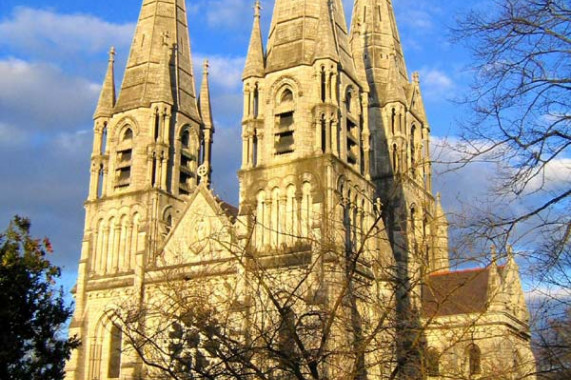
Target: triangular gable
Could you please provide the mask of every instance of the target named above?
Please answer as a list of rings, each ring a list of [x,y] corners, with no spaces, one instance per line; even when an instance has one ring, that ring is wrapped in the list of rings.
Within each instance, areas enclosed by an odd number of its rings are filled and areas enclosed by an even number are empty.
[[[216,260],[231,256],[231,245],[233,241],[233,227],[231,218],[221,202],[216,198],[206,186],[201,185],[195,191],[190,198],[182,216],[169,235],[162,250],[162,264],[168,266]]]

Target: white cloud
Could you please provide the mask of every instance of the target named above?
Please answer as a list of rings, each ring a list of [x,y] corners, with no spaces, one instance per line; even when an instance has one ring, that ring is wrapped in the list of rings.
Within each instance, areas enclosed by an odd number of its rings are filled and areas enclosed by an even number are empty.
[[[206,56],[201,54],[194,54],[194,65],[197,78],[202,78],[202,66],[205,59],[209,59],[209,78],[211,86],[216,86],[220,89],[227,91],[239,92],[241,88],[241,77],[245,61],[245,57]]]
[[[113,24],[90,15],[74,14],[69,15],[56,13],[51,11],[24,7],[16,7],[13,12],[11,17],[0,22],[0,45],[6,45],[16,50],[44,57],[54,57],[58,55],[64,58],[70,54],[79,52],[90,53],[98,53],[106,50],[112,45],[119,47],[128,47],[133,36],[134,24]]]
[[[446,73],[438,69],[423,68],[420,71],[421,86],[425,99],[431,98],[436,99],[440,97],[450,98],[453,94],[454,88],[454,80]]]
[[[15,59],[0,61],[0,122],[13,125],[28,131],[32,130],[63,129],[76,127],[88,121],[94,109],[99,92],[100,86],[80,77],[69,76],[56,67],[41,63],[32,63]]]

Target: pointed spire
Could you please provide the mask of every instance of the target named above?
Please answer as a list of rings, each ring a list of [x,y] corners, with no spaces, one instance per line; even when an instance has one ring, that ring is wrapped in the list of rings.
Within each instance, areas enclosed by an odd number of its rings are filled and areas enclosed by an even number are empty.
[[[387,0],[355,0],[353,11],[353,22],[351,32],[351,44],[356,48],[358,41],[356,22],[361,22],[366,30],[365,42],[360,53],[354,53],[355,59],[365,60],[368,56],[369,78],[371,89],[375,89],[374,97],[378,100],[383,100],[384,89],[389,80],[395,81],[403,88],[409,81],[401,43],[394,12],[391,1]]]
[[[260,15],[261,6],[260,1],[256,0],[254,8],[254,21],[245,66],[242,78],[246,79],[250,77],[264,77],[265,62],[264,51],[261,32],[260,22],[261,14]]]
[[[398,62],[394,53],[391,53],[389,60],[389,68],[387,82],[386,86],[380,86],[381,91],[380,95],[383,102],[399,101],[405,104],[407,103],[407,99],[405,91],[403,85],[409,82],[403,82],[400,76],[399,71],[397,66]]]
[[[316,0],[303,5],[292,7],[291,0],[276,0],[270,31],[269,40],[267,48],[266,72],[273,72],[303,65],[312,65],[316,57],[323,58],[334,56],[335,60],[341,63],[344,70],[356,80],[353,59],[349,45],[347,28],[341,0]]]
[[[165,37],[168,39],[174,64],[171,64],[172,79],[174,100],[177,104],[178,111],[199,122],[190,46],[185,0],[145,0],[142,6],[123,81],[116,108],[120,112],[141,107],[149,107],[152,102],[156,100],[164,89],[165,84],[158,81],[164,81],[165,71],[163,63]]]
[[[115,49],[114,47],[111,47],[109,54],[108,67],[100,95],[96,110],[94,115],[94,119],[101,117],[107,117],[111,116],[116,100],[115,82],[114,75]]]
[[[328,58],[339,63],[339,53],[335,33],[335,20],[333,14],[332,4],[331,0],[321,2],[320,17],[318,27],[318,41],[315,55],[315,59],[319,59]]]
[[[199,103],[199,110],[203,122],[204,134],[204,162],[201,168],[199,168],[199,174],[207,187],[209,187],[211,182],[211,161],[212,147],[214,128],[211,110],[211,104],[209,84],[209,63],[207,59],[203,62],[203,77],[200,94]]]
[[[209,61],[205,58],[203,65],[203,77],[201,87],[199,102],[200,114],[202,118],[205,128],[210,130],[214,129],[212,118],[211,109],[211,104],[209,82]]]

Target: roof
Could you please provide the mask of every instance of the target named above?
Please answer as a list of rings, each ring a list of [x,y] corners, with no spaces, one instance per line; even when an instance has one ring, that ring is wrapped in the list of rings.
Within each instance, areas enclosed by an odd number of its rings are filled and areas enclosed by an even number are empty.
[[[219,203],[221,208],[227,216],[233,220],[238,217],[239,209],[231,204],[224,201],[217,197],[218,198],[216,198]]]
[[[422,313],[424,317],[433,317],[485,312],[487,308],[488,294],[489,289],[490,267],[457,271],[445,272],[441,272],[430,275],[423,286],[422,293]],[[504,267],[498,267],[500,274],[503,272]]]

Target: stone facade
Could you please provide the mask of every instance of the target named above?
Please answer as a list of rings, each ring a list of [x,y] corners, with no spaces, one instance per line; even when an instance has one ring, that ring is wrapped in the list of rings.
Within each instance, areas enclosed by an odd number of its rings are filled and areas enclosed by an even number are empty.
[[[67,378],[76,380],[152,378],[153,369],[141,359],[116,317],[130,305],[140,309],[182,307],[172,300],[184,294],[203,294],[227,315],[233,330],[249,335],[306,315],[329,314],[331,323],[325,346],[315,339],[304,341],[308,346],[327,347],[328,356],[318,366],[321,378],[338,379],[388,379],[394,371],[401,378],[517,378],[534,370],[526,308],[513,255],[500,271],[495,262],[468,279],[450,270],[448,256],[448,224],[438,198],[433,196],[430,157],[430,128],[423,106],[418,73],[409,78],[390,0],[355,0],[351,31],[347,27],[341,0],[276,0],[267,49],[260,33],[260,3],[256,2],[253,28],[243,75],[244,101],[239,208],[232,206],[215,197],[209,189],[213,130],[206,62],[199,97],[196,93],[184,0],[144,0],[119,97],[115,94],[113,50],[95,116],[90,187],[76,294],[76,310],[69,332],[83,341],[68,363]],[[170,322],[147,313],[144,321],[147,331]],[[517,370],[498,373],[493,357],[510,362]],[[287,365],[277,363],[274,376],[288,379]],[[260,358],[255,362],[271,371],[272,365]],[[443,294],[454,285],[456,294]],[[463,300],[451,306],[449,298]]]

